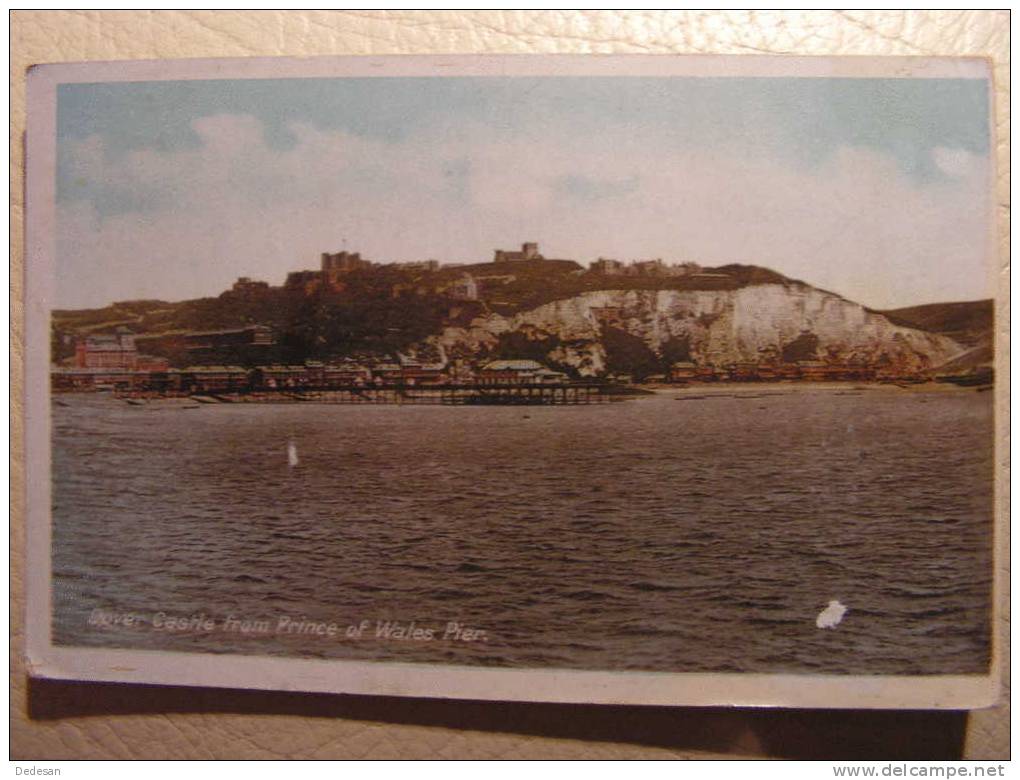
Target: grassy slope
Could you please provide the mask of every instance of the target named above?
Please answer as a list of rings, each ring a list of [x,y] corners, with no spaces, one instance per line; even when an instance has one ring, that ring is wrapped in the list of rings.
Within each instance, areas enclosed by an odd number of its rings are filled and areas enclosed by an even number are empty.
[[[990,300],[930,304],[881,312],[894,323],[948,336],[969,349],[940,368],[944,373],[965,373],[972,370],[993,365],[994,361],[993,336],[994,320],[994,301]]]
[[[945,335],[967,346],[977,346],[991,342],[993,323],[993,301],[989,299],[969,302],[937,303],[878,312],[896,324]]]

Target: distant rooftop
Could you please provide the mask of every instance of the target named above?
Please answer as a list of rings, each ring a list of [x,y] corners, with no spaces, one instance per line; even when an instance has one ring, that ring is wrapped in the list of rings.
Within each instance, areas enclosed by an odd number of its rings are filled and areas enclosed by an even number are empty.
[[[532,360],[497,360],[487,363],[482,370],[495,371],[540,371],[545,369],[544,365]]]

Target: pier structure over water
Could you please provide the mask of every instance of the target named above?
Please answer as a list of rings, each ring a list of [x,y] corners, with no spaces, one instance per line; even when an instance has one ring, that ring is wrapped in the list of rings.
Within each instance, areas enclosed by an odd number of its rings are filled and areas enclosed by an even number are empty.
[[[608,391],[609,385],[587,382],[556,384],[520,384],[516,385],[450,384],[425,386],[407,385],[388,385],[312,386],[251,389],[244,387],[173,392],[146,390],[124,390],[117,393],[118,397],[128,400],[177,396],[190,397],[205,403],[311,403],[365,405],[381,404],[416,405],[573,405],[604,403],[621,399],[620,395]]]

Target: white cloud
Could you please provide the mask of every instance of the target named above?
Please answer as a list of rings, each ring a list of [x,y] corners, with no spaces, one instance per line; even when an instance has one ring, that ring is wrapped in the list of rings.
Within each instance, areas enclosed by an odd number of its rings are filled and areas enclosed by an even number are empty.
[[[294,124],[290,128],[295,144],[285,149],[271,148],[253,117],[226,115],[195,121],[201,147],[177,152],[137,151],[113,159],[94,137],[75,148],[75,175],[138,193],[138,209],[101,217],[87,203],[69,202],[59,207],[59,306],[99,306],[116,299],[151,297],[175,299],[218,293],[241,274],[280,283],[287,271],[315,266],[320,252],[339,248],[343,239],[371,259],[477,261],[489,258],[493,248],[537,239],[547,255],[589,260],[599,255],[761,264],[876,307],[987,296],[990,288],[983,259],[987,250],[988,176],[985,160],[954,150],[935,150],[935,163],[954,172],[952,180],[922,185],[905,176],[893,160],[874,151],[844,148],[820,168],[802,169],[737,148],[668,152],[626,136],[555,134],[526,138],[502,138],[488,128],[463,125],[453,135],[422,134],[394,144]],[[570,183],[589,182],[595,195],[575,192]]]
[[[938,168],[947,175],[956,178],[964,177],[973,173],[978,164],[978,160],[975,155],[964,149],[943,147],[935,147],[932,152],[932,158]]]

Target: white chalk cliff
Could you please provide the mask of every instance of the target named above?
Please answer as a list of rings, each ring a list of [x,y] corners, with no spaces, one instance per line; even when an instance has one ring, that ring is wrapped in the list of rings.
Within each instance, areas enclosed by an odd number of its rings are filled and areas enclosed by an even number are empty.
[[[582,375],[599,375],[607,370],[605,349],[601,339],[605,328],[616,328],[641,339],[657,355],[667,343],[685,341],[693,362],[720,364],[758,360],[780,351],[805,333],[817,337],[817,356],[838,361],[858,360],[873,364],[889,363],[911,369],[939,366],[965,350],[961,345],[947,337],[893,324],[884,316],[838,296],[799,283],[750,285],[736,290],[607,290],[586,292],[509,316],[492,314],[473,320],[469,327],[448,327],[430,341],[448,354],[479,354],[497,345],[500,335],[517,331],[532,340],[554,343],[547,356],[550,362],[571,366]]]

